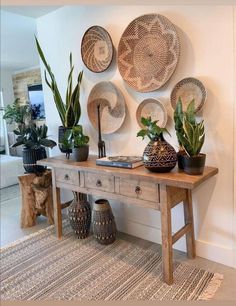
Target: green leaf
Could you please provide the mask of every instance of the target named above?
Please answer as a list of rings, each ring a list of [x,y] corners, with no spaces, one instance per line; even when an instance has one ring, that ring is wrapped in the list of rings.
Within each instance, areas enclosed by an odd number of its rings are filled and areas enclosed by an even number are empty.
[[[148,131],[143,129],[141,130],[137,133],[137,137],[142,137],[143,140],[145,136],[148,136]]]
[[[56,146],[56,142],[52,140],[45,138],[43,139],[42,139],[39,141],[40,145],[44,146],[45,147],[54,148],[52,147]]]

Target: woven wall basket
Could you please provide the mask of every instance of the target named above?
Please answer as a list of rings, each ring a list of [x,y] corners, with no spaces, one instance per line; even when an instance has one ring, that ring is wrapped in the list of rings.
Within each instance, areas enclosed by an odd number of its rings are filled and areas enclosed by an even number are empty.
[[[87,106],[88,116],[94,128],[98,130],[98,123],[97,106],[99,103],[100,107],[101,129],[101,134],[109,134],[113,133],[119,129],[123,123],[126,114],[125,109],[125,100],[122,94],[118,88],[111,82],[100,82],[93,87],[90,93],[88,98],[88,102]]]
[[[85,33],[82,39],[81,48],[81,53],[82,59],[86,67],[93,72],[102,72],[108,69],[112,61],[113,55],[113,46],[111,38],[108,32],[103,28],[99,26],[91,26]]]
[[[120,40],[118,48],[118,67],[121,75],[128,85],[139,92],[150,92],[156,90],[165,84],[169,80],[175,69],[180,55],[180,43],[175,26],[164,16],[157,14],[149,14],[138,17],[130,23],[124,32]]]
[[[195,111],[196,113],[202,109],[206,100],[207,96],[207,92],[206,89],[201,81],[197,79],[192,77],[188,77],[183,79],[176,84],[173,89],[170,97],[172,108],[175,109],[179,98],[181,98],[183,107],[183,110],[186,111],[188,105],[194,98],[195,106]]]

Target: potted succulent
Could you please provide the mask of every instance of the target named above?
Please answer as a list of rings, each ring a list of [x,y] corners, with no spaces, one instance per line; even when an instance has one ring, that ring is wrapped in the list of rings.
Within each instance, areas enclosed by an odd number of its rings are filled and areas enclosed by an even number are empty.
[[[83,134],[83,129],[81,125],[78,125],[67,131],[64,136],[63,142],[66,148],[72,149],[73,159],[79,162],[81,161],[85,161],[88,159],[89,151],[89,147],[88,143],[89,141],[89,137]]]
[[[48,129],[45,124],[38,127],[34,124],[30,124],[30,125],[22,127],[22,126],[18,129],[13,131],[17,136],[16,143],[11,146],[15,147],[23,144],[23,165],[27,173],[39,173],[44,172],[45,168],[36,164],[37,160],[39,160],[47,157],[45,147],[53,148],[57,143],[47,138],[47,133]]]
[[[194,100],[191,101],[188,106],[186,112],[183,111],[182,102],[181,97],[179,97],[174,113],[174,117],[175,129],[177,138],[179,145],[179,150],[177,154],[178,163],[178,167],[181,169],[183,169],[183,156],[186,154],[182,143],[180,135],[184,136],[183,119],[185,115],[187,117],[189,121],[193,123],[195,119],[195,115]]]
[[[16,124],[18,129],[23,128],[31,121],[31,108],[29,104],[30,103],[22,104],[21,105],[20,100],[21,99],[17,98],[12,105],[7,105],[5,109],[5,113],[3,117],[7,122],[9,124],[15,123]]]
[[[80,88],[83,75],[83,72],[79,72],[76,85],[73,89],[73,82],[72,78],[74,67],[72,64],[72,55],[70,52],[70,69],[68,77],[68,82],[67,86],[65,102],[64,103],[58,88],[56,80],[54,75],[49,65],[46,60],[43,52],[36,37],[36,44],[39,55],[45,67],[45,79],[46,83],[51,90],[53,95],[54,101],[59,114],[61,120],[62,126],[59,126],[58,137],[58,141],[60,150],[64,153],[70,153],[71,151],[70,149],[63,147],[63,139],[65,132],[78,124],[81,115],[80,96]],[[48,80],[46,72],[48,73],[50,80]]]
[[[150,140],[144,151],[143,155],[143,159],[144,165],[147,169],[153,172],[168,172],[172,170],[175,166],[177,161],[177,156],[176,152],[172,146],[164,140],[163,133],[165,132],[169,133],[166,128],[162,128],[157,125],[157,121],[152,121],[151,117],[146,118],[142,117],[141,122],[146,128],[142,129],[137,133],[137,137],[142,137],[143,139],[147,136]]]
[[[186,153],[183,156],[183,167],[185,172],[189,174],[195,175],[199,175],[203,173],[205,165],[206,155],[201,153],[200,154],[205,138],[204,124],[203,120],[197,122],[195,118],[189,117],[185,114],[183,118],[183,131],[185,132],[178,135],[180,139],[182,146]]]

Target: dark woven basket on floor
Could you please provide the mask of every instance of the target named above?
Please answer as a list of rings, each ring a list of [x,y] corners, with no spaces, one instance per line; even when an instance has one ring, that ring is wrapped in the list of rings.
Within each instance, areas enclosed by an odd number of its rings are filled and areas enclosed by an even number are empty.
[[[100,199],[96,201],[95,202],[93,206],[92,218],[92,222],[94,237],[97,241],[98,243],[107,245],[112,243],[115,241],[116,237],[116,232],[117,232],[114,218],[110,205],[108,201],[104,199]]]
[[[74,230],[78,237],[78,239],[83,239],[88,237],[91,223],[91,209],[90,204],[87,200],[85,196],[82,194],[74,193],[74,199],[68,209],[68,216],[72,229]]]

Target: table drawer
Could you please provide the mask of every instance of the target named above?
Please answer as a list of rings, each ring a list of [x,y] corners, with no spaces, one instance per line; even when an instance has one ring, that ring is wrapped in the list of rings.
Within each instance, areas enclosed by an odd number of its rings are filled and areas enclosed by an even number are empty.
[[[79,186],[80,185],[79,172],[76,170],[59,169],[55,169],[56,181],[68,184],[71,184]]]
[[[147,201],[156,202],[160,203],[159,190],[159,185],[155,183],[151,183],[146,181],[134,180],[129,180],[121,178],[120,177],[120,181],[119,192],[120,194],[129,197],[138,198],[138,199]]]
[[[85,172],[85,187],[95,189],[113,193],[114,191],[115,186],[114,185],[114,176],[112,175],[101,174],[89,172]]]

